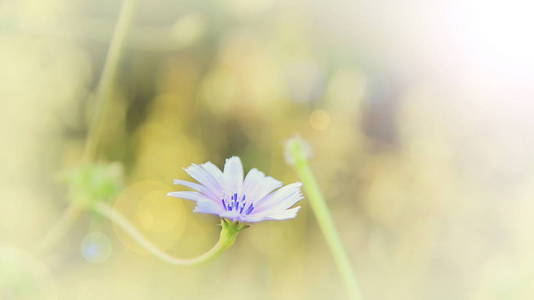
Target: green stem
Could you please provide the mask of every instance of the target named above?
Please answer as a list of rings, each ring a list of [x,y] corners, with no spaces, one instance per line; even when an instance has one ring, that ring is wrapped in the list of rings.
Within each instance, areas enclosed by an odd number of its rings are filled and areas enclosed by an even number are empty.
[[[132,21],[136,5],[138,0],[124,0],[108,51],[104,64],[103,70],[96,89],[95,104],[95,109],[85,145],[83,157],[83,161],[87,163],[95,160],[98,147],[98,138],[100,137],[102,129],[102,120],[108,101],[107,102],[116,74],[120,56],[129,27]],[[38,248],[38,253],[44,254],[54,246],[65,235],[81,214],[84,208],[78,204],[71,202],[60,219],[50,232],[48,232]]]
[[[106,101],[110,95],[112,86],[116,76],[121,51],[124,46],[124,42],[127,36],[128,29],[132,21],[137,4],[137,0],[124,0],[121,8],[120,13],[110,44],[100,79],[98,83],[95,98],[95,106],[92,121],[89,130],[84,152],[84,161],[93,161],[96,157],[98,146],[99,138],[103,129],[102,120],[107,107],[110,101]]]
[[[71,203],[56,222],[52,228],[52,229],[47,232],[44,237],[36,247],[36,254],[45,254],[54,247],[66,234],[81,214],[83,210],[83,207],[77,204]]]
[[[222,220],[222,227],[218,241],[212,248],[203,254],[194,258],[186,259],[176,258],[164,252],[147,239],[123,216],[118,212],[108,205],[104,203],[96,203],[93,207],[94,210],[114,223],[127,233],[127,234],[141,246],[156,257],[165,262],[176,265],[194,265],[202,263],[212,259],[218,256],[232,245],[235,241],[239,232],[245,228],[244,225],[237,223],[232,223],[226,220]]]
[[[347,290],[350,299],[357,300],[362,299],[359,287],[349,259],[335,226],[334,222],[324,198],[319,188],[314,175],[308,163],[302,147],[302,142],[297,139],[292,139],[288,145],[288,151],[293,161],[295,169],[303,183],[304,190],[307,194],[308,201],[317,219],[320,228],[325,238]]]

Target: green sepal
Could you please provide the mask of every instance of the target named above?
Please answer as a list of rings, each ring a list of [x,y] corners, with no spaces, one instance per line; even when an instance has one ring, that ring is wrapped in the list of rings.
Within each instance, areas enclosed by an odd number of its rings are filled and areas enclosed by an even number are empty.
[[[220,241],[222,245],[223,249],[229,248],[235,241],[240,231],[249,227],[250,226],[245,224],[237,221],[233,222],[228,219],[224,218],[220,220],[222,229],[220,233]]]

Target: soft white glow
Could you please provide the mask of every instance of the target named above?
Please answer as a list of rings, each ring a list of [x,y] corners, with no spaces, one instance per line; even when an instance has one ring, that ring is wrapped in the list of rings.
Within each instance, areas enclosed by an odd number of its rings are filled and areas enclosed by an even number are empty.
[[[469,1],[458,1],[450,4],[447,19],[448,34],[451,39],[453,49],[457,52],[467,65],[473,67],[485,76],[496,76],[503,77],[507,80],[526,80],[532,72],[534,65],[534,1],[526,0],[504,1],[471,0]]]

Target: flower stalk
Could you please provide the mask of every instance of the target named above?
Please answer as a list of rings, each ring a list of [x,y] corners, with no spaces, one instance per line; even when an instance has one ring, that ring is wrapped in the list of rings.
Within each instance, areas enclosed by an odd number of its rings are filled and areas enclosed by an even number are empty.
[[[134,15],[138,0],[124,0],[122,5],[117,23],[115,27],[106,58],[104,64],[102,73],[96,88],[94,111],[86,141],[82,160],[86,163],[90,163],[96,160],[99,139],[103,126],[102,121],[106,108],[113,83],[116,76],[120,55],[130,26]],[[37,253],[43,254],[47,252],[58,242],[62,239],[82,213],[86,207],[81,204],[72,201],[60,217],[58,221],[49,232],[45,234],[43,241],[37,246]]]
[[[233,245],[240,231],[248,227],[242,223],[236,222],[232,222],[226,219],[221,219],[221,230],[218,241],[210,250],[199,256],[188,259],[176,258],[161,250],[140,233],[126,218],[107,204],[100,202],[94,204],[92,207],[96,212],[105,217],[118,226],[143,248],[159,259],[170,264],[188,266],[195,265],[206,262],[217,257],[227,249]]]
[[[71,203],[65,210],[59,218],[54,225],[45,235],[39,243],[36,248],[36,254],[42,254],[46,253],[54,247],[66,234],[84,210],[83,206],[77,203]]]
[[[122,5],[117,23],[115,27],[104,64],[102,73],[97,86],[94,101],[94,111],[87,138],[84,151],[84,161],[89,162],[95,160],[97,154],[99,138],[103,129],[103,124],[102,120],[109,102],[108,98],[110,97],[111,91],[116,75],[120,59],[120,55],[124,45],[130,25],[131,25],[138,0],[124,0]]]
[[[308,163],[306,150],[302,140],[295,138],[288,142],[286,150],[291,162],[303,184],[303,188],[307,195],[308,201],[316,217],[317,221],[330,250],[348,293],[351,300],[362,300],[361,293],[347,253],[343,245],[328,207],[316,181],[315,177]]]

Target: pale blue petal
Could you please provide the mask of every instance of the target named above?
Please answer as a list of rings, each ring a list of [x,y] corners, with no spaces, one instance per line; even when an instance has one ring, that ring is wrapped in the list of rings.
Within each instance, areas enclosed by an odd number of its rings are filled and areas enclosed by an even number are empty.
[[[246,222],[258,222],[268,220],[282,220],[291,219],[296,217],[297,213],[300,209],[300,206],[285,210],[279,210],[273,211],[269,210],[262,213],[253,214],[241,217],[239,221]]]
[[[181,185],[195,190],[212,199],[213,201],[218,202],[220,201],[220,197],[212,191],[207,188],[206,186],[192,182],[181,180],[176,179],[172,181],[175,184]]]
[[[270,193],[283,185],[282,182],[279,181],[271,177],[265,177],[265,179],[258,185],[256,190],[254,192],[254,198],[256,199],[255,203],[256,202],[264,198]]]
[[[274,192],[262,199],[257,203],[255,211],[260,212],[267,210],[275,210],[288,208],[290,207],[303,198],[300,189],[302,184],[298,182],[291,184],[287,185]]]
[[[269,213],[264,219],[265,220],[283,220],[295,218],[297,214],[301,207],[299,206],[293,208],[285,210],[274,212]]]
[[[221,186],[222,186],[223,178],[223,174],[221,170],[211,162],[207,162],[201,165],[207,172],[208,172],[212,175],[219,184]]]
[[[205,186],[195,183],[187,181],[177,179],[173,179],[173,184],[180,185],[193,189],[199,192],[207,191],[205,190],[207,189]]]
[[[214,198],[218,199],[222,197],[223,191],[220,183],[217,178],[215,178],[213,174],[201,166],[199,165],[193,164],[184,170],[193,178],[206,187],[207,192]]]
[[[170,196],[175,197],[183,199],[191,200],[196,202],[207,201],[213,202],[214,201],[197,192],[189,191],[179,191],[177,192],[171,192],[166,195]]]
[[[247,174],[244,180],[243,187],[245,193],[250,194],[252,193],[257,186],[265,177],[264,173],[254,168],[247,173]]]
[[[243,167],[241,161],[238,156],[234,156],[226,160],[223,175],[225,191],[229,194],[236,193],[240,193],[242,189],[243,179]]]
[[[276,205],[269,208],[275,210],[282,209],[287,209],[291,207],[298,202],[304,198],[301,192],[294,194],[286,198],[282,201]]]
[[[245,178],[243,186],[243,190],[249,200],[254,203],[263,198],[269,193],[275,189],[283,185],[281,182],[271,177],[267,177],[261,172],[256,169],[251,169]]]
[[[212,201],[198,201],[196,206],[193,211],[193,212],[198,213],[212,214],[216,215],[220,215],[223,211],[220,206],[215,203]]]
[[[198,192],[188,191],[181,191],[177,192],[171,192],[166,195],[170,196],[195,201],[197,205],[194,210],[194,212],[204,213],[211,214],[219,214],[225,210],[218,204],[218,203],[211,199],[206,197]]]

